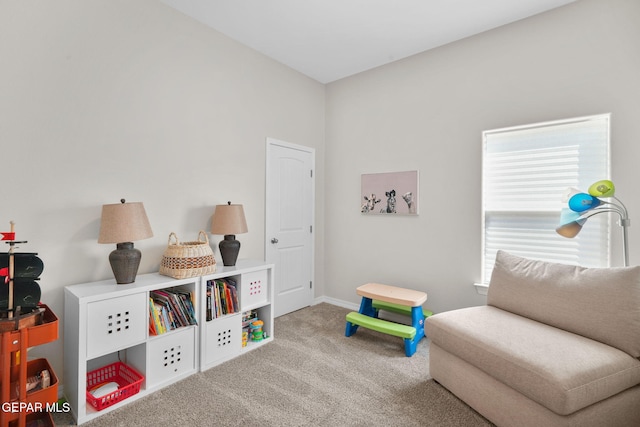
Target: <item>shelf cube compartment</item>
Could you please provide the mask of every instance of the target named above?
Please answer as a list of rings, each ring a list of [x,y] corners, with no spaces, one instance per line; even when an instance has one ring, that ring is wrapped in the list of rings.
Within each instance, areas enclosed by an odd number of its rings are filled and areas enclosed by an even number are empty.
[[[263,321],[262,329],[263,335],[263,339],[256,341],[252,339],[251,335],[251,330],[248,325],[243,329],[247,329],[249,333],[247,341],[247,345],[242,349],[249,350],[256,346],[265,342],[271,338],[273,334],[273,326],[271,322],[271,306],[264,306],[259,308],[251,310],[255,315],[255,319]],[[243,312],[243,316],[248,313],[249,312]]]
[[[144,378],[139,372],[121,362],[117,362],[87,373],[87,386],[86,397],[89,404],[99,411],[111,406],[138,393]],[[117,390],[100,397],[95,397],[90,391],[108,382],[114,382],[118,384]]]

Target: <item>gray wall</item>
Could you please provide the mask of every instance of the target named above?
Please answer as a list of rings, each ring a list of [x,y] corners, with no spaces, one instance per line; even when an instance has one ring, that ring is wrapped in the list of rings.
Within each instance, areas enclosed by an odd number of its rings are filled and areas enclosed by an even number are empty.
[[[326,296],[357,304],[356,286],[371,281],[407,286],[429,292],[428,306],[437,312],[485,302],[472,285],[480,279],[481,255],[481,132],[488,129],[602,113],[612,112],[612,175],[620,196],[633,215],[640,212],[637,188],[640,178],[637,162],[640,156],[640,3],[636,0],[582,1],[327,85],[326,163],[327,167],[325,212],[326,216]],[[365,173],[416,170],[420,172],[420,213],[418,217],[385,217],[360,215],[360,174]],[[637,227],[630,227],[631,263],[640,264],[640,235]],[[622,265],[619,227],[615,226],[612,252],[614,265]]]
[[[324,86],[235,42],[156,1],[140,0],[62,1],[0,1],[0,137],[3,179],[0,189],[0,231],[6,231],[14,219],[19,239],[29,240],[20,250],[38,252],[46,264],[41,283],[43,299],[61,319],[63,315],[63,286],[113,277],[107,256],[116,246],[97,244],[102,203],[117,203],[120,198],[144,202],[155,237],[134,243],[144,252],[139,274],[156,271],[171,231],[184,241],[196,239],[200,229],[209,232],[214,205],[228,201],[244,204],[249,233],[238,236],[242,243],[241,258],[264,259],[264,207],[265,137],[270,137],[317,148],[319,199],[321,203],[324,155]],[[45,354],[58,375],[62,376],[62,340],[31,350],[30,355]],[[322,263],[322,212],[320,204],[316,217],[318,263]],[[209,236],[220,262],[217,243],[222,236]]]

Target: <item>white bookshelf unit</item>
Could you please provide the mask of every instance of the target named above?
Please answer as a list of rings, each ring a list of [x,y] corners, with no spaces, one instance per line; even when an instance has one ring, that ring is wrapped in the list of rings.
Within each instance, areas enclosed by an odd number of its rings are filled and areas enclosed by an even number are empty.
[[[117,285],[113,279],[65,287],[64,307],[64,393],[78,425],[82,424],[202,370],[206,370],[273,340],[273,308],[274,276],[273,265],[258,261],[239,260],[236,266],[224,267],[219,265],[216,272],[207,276],[177,279],[155,273],[138,275],[134,284]],[[87,373],[110,365],[119,361],[139,372],[144,378],[138,393],[98,411],[87,402]],[[150,332],[149,299],[152,292],[174,288],[191,294],[197,325],[184,326],[155,336]],[[207,282],[227,279],[236,285],[238,305],[233,313],[208,320]],[[268,338],[242,345],[242,313],[253,311],[264,324],[263,330]]]
[[[235,267],[219,267],[217,272],[203,277],[200,297],[205,303],[201,305],[201,313],[200,318],[204,319],[200,324],[200,367],[203,371],[267,343],[273,339],[273,307],[274,277],[273,266],[255,262],[245,261],[238,261]],[[228,314],[207,321],[207,306],[206,302],[207,282],[225,279],[231,279],[236,283],[240,309],[232,314]],[[263,332],[269,337],[257,342],[248,340],[246,346],[242,346],[242,316],[249,311],[255,311],[259,320],[264,322]]]

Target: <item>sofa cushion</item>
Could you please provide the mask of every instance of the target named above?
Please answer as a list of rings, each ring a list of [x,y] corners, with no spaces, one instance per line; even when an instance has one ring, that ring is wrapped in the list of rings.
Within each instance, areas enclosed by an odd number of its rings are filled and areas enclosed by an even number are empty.
[[[640,357],[640,282],[640,266],[613,268],[587,268],[527,259],[498,250],[487,298],[487,304],[572,332],[606,343],[622,350],[635,357]]]
[[[433,343],[471,364],[510,387],[558,414],[567,415],[640,383],[640,361],[622,351],[594,340],[578,335],[490,306],[482,306],[455,310],[434,315],[426,319],[425,332]]]

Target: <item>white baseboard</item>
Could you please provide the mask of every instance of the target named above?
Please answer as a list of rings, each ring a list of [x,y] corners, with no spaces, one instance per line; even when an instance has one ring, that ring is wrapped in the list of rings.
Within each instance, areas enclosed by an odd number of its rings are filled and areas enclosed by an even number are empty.
[[[345,308],[357,311],[360,307],[358,303],[353,303],[333,298],[325,296],[314,298],[313,306],[320,303],[327,303]]]

